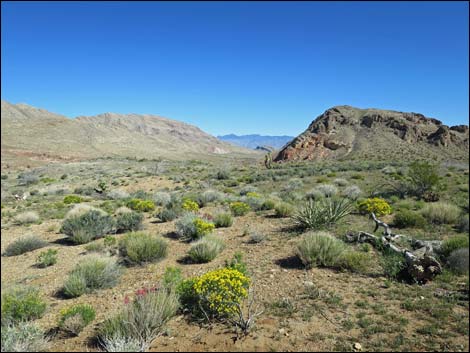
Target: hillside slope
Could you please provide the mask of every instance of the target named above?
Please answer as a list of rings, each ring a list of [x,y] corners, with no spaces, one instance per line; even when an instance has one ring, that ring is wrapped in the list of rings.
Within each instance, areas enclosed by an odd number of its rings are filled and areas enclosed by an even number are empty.
[[[374,109],[361,109],[348,106],[337,106],[327,110],[313,121],[305,131],[294,139],[277,154],[274,161],[291,161],[333,159],[368,159],[413,160],[419,158],[424,158],[436,160],[468,160],[469,136],[468,126],[464,125],[449,127],[436,119],[428,118],[421,114]]]
[[[24,156],[34,159],[81,159],[114,156],[146,158],[188,159],[207,158],[228,155],[238,155],[249,156],[256,155],[256,152],[223,142],[194,126],[181,122],[153,115],[123,114],[107,113],[89,117],[80,117],[73,119],[23,104],[11,104],[2,100],[1,105],[1,117],[2,139],[1,143],[2,155],[7,157]]]

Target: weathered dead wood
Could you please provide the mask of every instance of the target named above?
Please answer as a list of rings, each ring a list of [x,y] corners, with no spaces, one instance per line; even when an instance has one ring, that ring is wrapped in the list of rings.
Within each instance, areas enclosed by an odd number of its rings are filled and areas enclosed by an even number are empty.
[[[436,275],[442,272],[442,266],[435,256],[435,251],[441,247],[441,241],[432,241],[416,240],[405,235],[398,234],[394,234],[386,223],[378,219],[373,212],[371,216],[374,221],[376,226],[374,232],[377,231],[380,227],[384,228],[383,235],[379,237],[374,235],[360,230],[357,234],[347,234],[346,239],[351,242],[367,242],[375,246],[379,244],[388,249],[404,256],[407,266],[407,272],[417,283],[424,283],[431,279]],[[399,246],[393,243],[400,238],[406,240],[411,246],[413,251]]]

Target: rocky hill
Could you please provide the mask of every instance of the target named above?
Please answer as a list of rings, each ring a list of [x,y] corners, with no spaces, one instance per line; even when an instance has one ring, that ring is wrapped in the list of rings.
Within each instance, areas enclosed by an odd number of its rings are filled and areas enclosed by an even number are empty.
[[[80,117],[72,119],[24,104],[11,104],[2,100],[1,105],[1,140],[2,162],[4,157],[8,159],[22,157],[34,160],[67,160],[117,156],[143,158],[195,159],[234,155],[255,156],[256,152],[223,142],[192,125],[177,121],[153,115],[123,114],[107,113],[90,117]]]
[[[285,136],[287,135],[279,136],[268,136],[256,134],[244,135],[227,134],[229,135],[216,136],[221,140],[228,142],[235,145],[244,147],[252,149],[257,149],[258,146],[268,146],[274,149],[280,149],[295,137],[291,136]]]
[[[371,109],[361,109],[348,106],[337,106],[327,110],[313,121],[305,131],[294,139],[277,154],[274,161],[288,161],[317,160],[329,158],[368,159],[391,159],[395,160],[425,158],[437,160],[451,159],[456,160],[468,160],[469,136],[469,129],[467,125],[447,126],[437,119],[429,118],[417,113],[407,113],[387,110]]]

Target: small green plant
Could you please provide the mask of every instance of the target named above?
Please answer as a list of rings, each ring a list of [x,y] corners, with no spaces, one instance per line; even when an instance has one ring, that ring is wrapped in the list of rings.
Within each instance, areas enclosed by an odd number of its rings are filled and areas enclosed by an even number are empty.
[[[79,203],[83,202],[83,200],[80,196],[76,195],[68,195],[64,197],[63,202],[66,204],[72,204]]]
[[[27,235],[29,236],[24,236],[14,241],[8,245],[4,252],[4,256],[15,256],[23,254],[43,247],[47,245],[47,242],[35,235]]]
[[[467,247],[458,249],[451,252],[447,260],[447,263],[452,272],[460,275],[469,273],[469,249],[467,244]]]
[[[188,255],[194,263],[206,263],[211,261],[224,249],[224,245],[222,240],[216,237],[210,236],[206,236],[199,240],[194,243],[188,251]]]
[[[358,203],[358,207],[359,211],[363,214],[369,214],[373,212],[376,216],[381,216],[390,214],[392,211],[391,206],[390,206],[385,199],[374,197],[376,198],[369,198]]]
[[[167,250],[168,244],[161,237],[142,232],[134,232],[125,235],[119,243],[119,250],[121,255],[125,260],[128,263],[132,265],[159,261],[167,255]]]
[[[180,284],[183,280],[182,273],[181,269],[177,267],[167,267],[165,270],[162,282],[163,287],[169,289],[176,289]]]
[[[344,251],[340,257],[339,262],[339,267],[345,269],[352,271],[352,272],[365,273],[370,269],[372,263],[370,255],[364,252],[352,251]]]
[[[237,201],[235,202],[230,203],[230,209],[233,215],[236,216],[242,216],[246,214],[250,211],[250,207],[247,203]]]
[[[227,212],[220,212],[222,213],[217,213],[214,217],[214,224],[216,228],[230,227],[233,223],[233,219],[231,214]]]
[[[58,322],[58,327],[61,329],[74,335],[78,335],[83,329],[95,319],[95,311],[92,306],[84,304],[80,304],[67,308],[65,308],[60,311],[60,316]]]
[[[49,250],[40,253],[37,259],[37,266],[43,268],[54,265],[57,261],[57,255],[58,251],[55,249],[47,249]]]
[[[406,268],[406,263],[403,255],[399,254],[389,251],[385,251],[382,257],[380,262],[384,272],[386,276],[393,279],[397,279],[402,271]]]
[[[230,261],[225,260],[225,266],[226,268],[230,268],[238,271],[245,275],[249,274],[248,273],[247,265],[244,261],[243,259],[243,255],[240,251],[236,251],[233,257]]]
[[[41,297],[38,289],[32,287],[20,285],[16,285],[11,287],[3,292],[1,296],[1,316],[2,326],[6,324],[32,320],[42,317],[46,309],[46,304]]]

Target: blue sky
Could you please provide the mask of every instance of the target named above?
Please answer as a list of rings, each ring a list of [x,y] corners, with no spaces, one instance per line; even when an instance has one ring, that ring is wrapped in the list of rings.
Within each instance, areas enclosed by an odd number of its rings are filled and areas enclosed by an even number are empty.
[[[23,102],[71,117],[107,112],[156,114],[194,124],[213,135],[230,133],[297,134],[303,131],[313,119],[331,106],[344,104],[356,106],[419,112],[451,124],[468,124],[469,99],[468,2],[204,2],[2,2],[1,80],[2,98],[13,103]]]

